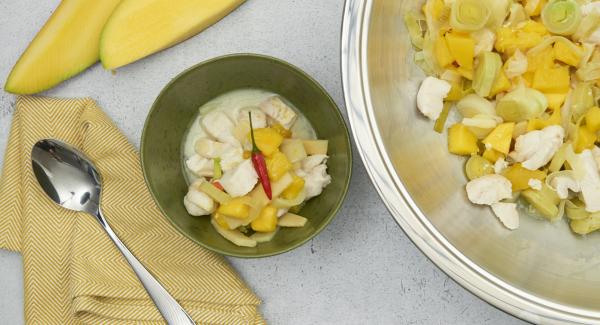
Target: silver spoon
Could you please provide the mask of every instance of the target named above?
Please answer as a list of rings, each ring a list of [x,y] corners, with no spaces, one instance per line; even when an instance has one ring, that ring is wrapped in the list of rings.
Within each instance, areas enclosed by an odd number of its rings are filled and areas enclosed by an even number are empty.
[[[86,158],[84,154],[67,144],[57,140],[48,139],[37,142],[32,150],[32,165],[34,173],[42,188],[52,200],[66,209],[88,213],[94,216],[123,255],[130,265],[168,324],[196,324],[179,304],[128,249],[120,240],[104,218],[100,209],[101,185],[100,175],[91,161]]]

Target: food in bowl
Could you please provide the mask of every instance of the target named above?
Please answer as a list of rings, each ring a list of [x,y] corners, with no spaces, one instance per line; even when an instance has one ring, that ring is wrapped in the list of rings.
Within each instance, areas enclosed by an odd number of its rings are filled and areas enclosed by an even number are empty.
[[[600,2],[565,0],[536,1],[484,0],[428,0],[419,12],[410,12],[404,17],[413,45],[416,49],[415,61],[427,75],[417,92],[417,109],[434,123],[434,131],[442,133],[448,123],[448,152],[467,157],[465,172],[469,181],[466,185],[467,198],[474,204],[489,206],[505,227],[512,230],[519,227],[519,211],[555,222],[566,215],[572,231],[578,234],[586,234],[600,229],[600,149],[597,144],[600,128],[600,49]]]
[[[212,225],[221,236],[239,246],[254,247],[259,243],[267,242],[274,238],[279,227],[304,227],[308,220],[298,214],[305,202],[321,194],[324,188],[331,183],[331,177],[327,174],[328,140],[317,140],[315,131],[308,120],[286,99],[274,93],[259,89],[240,89],[223,94],[201,106],[183,141],[183,159],[185,175],[189,185],[188,191],[183,200],[184,206],[191,216],[210,216]]]

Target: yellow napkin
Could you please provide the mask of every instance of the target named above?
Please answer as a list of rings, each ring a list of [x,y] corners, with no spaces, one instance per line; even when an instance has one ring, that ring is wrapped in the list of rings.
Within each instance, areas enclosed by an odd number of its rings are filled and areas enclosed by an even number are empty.
[[[65,141],[79,148],[93,160],[102,174],[103,182],[102,208],[108,221],[123,241],[199,324],[264,324],[257,310],[260,302],[223,258],[198,246],[177,232],[158,210],[145,186],[137,152],[110,120],[90,99],[56,99],[36,97],[22,97],[18,99],[4,162],[3,175],[0,179],[0,248],[22,252],[24,262],[25,320],[32,324],[164,324],[163,320],[132,271],[92,216],[65,210],[54,204],[41,189],[34,178],[30,160],[31,147],[41,138],[55,138]]]

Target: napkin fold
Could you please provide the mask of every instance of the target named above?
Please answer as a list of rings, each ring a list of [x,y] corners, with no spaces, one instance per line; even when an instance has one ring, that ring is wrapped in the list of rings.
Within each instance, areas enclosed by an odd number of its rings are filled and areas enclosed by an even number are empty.
[[[92,216],[63,209],[51,201],[37,184],[31,168],[31,147],[42,138],[54,138],[72,144],[88,155],[100,171],[103,182],[102,205],[104,214],[115,231],[127,246],[181,304],[198,324],[264,324],[257,310],[260,301],[251,291],[223,258],[198,246],[176,231],[164,217],[154,203],[145,185],[137,152],[112,122],[91,99],[59,99],[36,97],[19,97],[17,102],[0,180],[0,248],[21,252],[24,264],[25,320],[32,324],[165,324],[162,318],[133,272]]]

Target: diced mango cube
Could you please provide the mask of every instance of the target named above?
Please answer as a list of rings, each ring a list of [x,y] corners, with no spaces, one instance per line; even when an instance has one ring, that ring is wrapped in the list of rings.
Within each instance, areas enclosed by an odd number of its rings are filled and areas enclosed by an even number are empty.
[[[544,94],[547,99],[549,108],[555,111],[560,110],[566,99],[567,95],[567,93],[546,93]]]
[[[553,68],[542,68],[535,71],[532,87],[533,88],[545,93],[567,93],[570,89],[570,75],[569,68],[565,66],[561,67]]]
[[[543,23],[533,20],[528,20],[528,21],[524,23],[520,30],[524,31],[522,32],[535,33],[543,36],[549,33],[547,29],[544,25]]]
[[[561,113],[560,109],[556,109],[558,110],[554,110],[552,114],[549,118],[544,120],[545,119],[536,118],[529,120],[527,126],[527,131],[540,130],[541,130],[548,126],[553,125],[560,125],[562,121]]]
[[[287,138],[285,139],[291,138],[292,134],[292,132],[284,127],[284,126],[277,122],[272,121],[271,124],[271,128],[272,128],[284,138]]]
[[[285,174],[292,169],[293,165],[288,159],[285,154],[277,150],[273,154],[265,159],[268,175],[270,180],[275,181],[279,180]]]
[[[257,147],[265,156],[271,156],[274,152],[278,150],[283,141],[283,136],[278,132],[272,128],[260,128],[254,130],[254,135]]]
[[[577,131],[576,139],[574,147],[576,153],[580,153],[587,149],[592,149],[595,143],[598,139],[596,134],[588,129],[588,128],[584,126],[580,126]]]
[[[477,137],[464,125],[459,123],[450,127],[448,134],[448,148],[449,152],[458,155],[470,155],[478,152],[479,148],[477,144]]]
[[[230,229],[230,228],[227,222],[221,214],[217,213],[214,214],[214,219],[218,225],[224,229]]]
[[[248,218],[250,209],[249,203],[250,201],[248,197],[237,197],[232,199],[228,202],[219,206],[217,210],[218,213],[227,216],[234,218],[240,219],[244,219]]]
[[[505,53],[508,55],[512,55],[518,49],[525,53],[529,49],[534,47],[542,41],[542,37],[540,34],[532,32],[527,32],[506,27],[502,27],[497,31],[496,36],[495,49],[501,53]]]
[[[467,70],[472,70],[474,57],[475,41],[468,34],[464,34],[456,32],[448,32],[445,36],[446,42],[450,53],[459,66]]]
[[[499,159],[501,158],[505,158],[505,155],[493,149],[486,149],[483,154],[482,157],[489,161],[489,162],[494,163]]]
[[[542,181],[546,178],[546,173],[542,171],[536,170],[530,170],[523,167],[518,163],[509,167],[503,171],[502,175],[508,179],[512,184],[512,188],[513,192],[518,192],[530,188],[529,181],[531,179],[536,179]]]
[[[572,50],[568,45],[563,42],[556,42],[553,47],[554,51],[554,55],[557,60],[574,67],[578,66],[581,60],[581,55]]]
[[[587,129],[594,133],[599,131],[600,129],[600,108],[598,107],[591,107],[585,115],[585,121]]]
[[[540,69],[545,68],[551,68],[554,66],[555,54],[552,48],[550,47],[539,53],[528,53],[527,56],[528,63],[527,68],[527,72],[535,72]]]
[[[503,69],[501,69],[492,87],[489,98],[490,97],[494,97],[499,93],[509,91],[512,86],[511,82],[510,81],[505,74]]]
[[[271,232],[275,230],[277,226],[277,208],[270,205],[268,205],[261,211],[257,219],[251,222],[251,227],[254,231],[261,232]]]
[[[463,77],[469,80],[473,80],[474,74],[474,73],[473,69],[467,69],[461,66],[459,66],[453,69]]]
[[[497,126],[483,141],[486,146],[506,155],[509,153],[515,123],[512,122],[508,123],[504,123]]]
[[[305,184],[305,180],[297,175],[293,175],[293,180],[291,184],[283,191],[281,195],[283,199],[290,200],[296,198],[300,192],[304,189]]]
[[[443,68],[448,66],[453,63],[455,59],[451,54],[445,39],[444,36],[439,35],[434,44],[434,55],[439,66]]]

